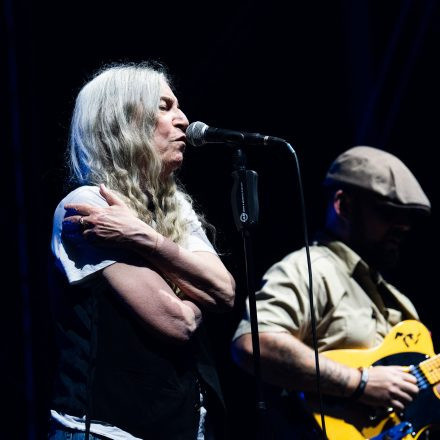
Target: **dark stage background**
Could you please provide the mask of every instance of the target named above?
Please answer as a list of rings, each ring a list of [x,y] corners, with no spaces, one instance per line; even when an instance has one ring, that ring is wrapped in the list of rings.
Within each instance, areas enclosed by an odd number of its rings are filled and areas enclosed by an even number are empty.
[[[433,216],[413,234],[406,246],[400,270],[388,276],[414,300],[423,321],[432,332],[437,349],[440,339],[440,323],[437,317],[438,280],[437,265],[439,206],[437,150],[438,146],[440,8],[437,0],[339,1],[309,1],[299,2],[226,0],[215,2],[33,2],[29,0],[3,0],[1,35],[2,102],[6,110],[1,120],[2,210],[0,221],[2,236],[3,272],[1,335],[3,414],[0,438],[35,439],[44,437],[50,383],[52,335],[46,274],[46,265],[53,210],[64,193],[65,172],[63,158],[74,97],[90,74],[106,62],[157,59],[166,64],[175,77],[179,100],[190,121],[201,120],[213,126],[274,135],[287,139],[297,150],[302,169],[310,234],[320,223],[320,184],[329,162],[339,153],[356,143],[381,147],[399,156],[415,173],[433,204]],[[234,366],[229,355],[229,342],[241,314],[246,293],[242,242],[232,220],[230,204],[232,162],[230,149],[217,145],[196,150],[188,148],[180,179],[217,229],[224,261],[238,281],[237,300],[233,313],[216,317],[211,325],[234,438],[253,438],[253,381]],[[249,167],[259,174],[260,222],[253,236],[256,279],[273,263],[303,244],[300,209],[293,156],[281,148],[250,148],[246,150]]]

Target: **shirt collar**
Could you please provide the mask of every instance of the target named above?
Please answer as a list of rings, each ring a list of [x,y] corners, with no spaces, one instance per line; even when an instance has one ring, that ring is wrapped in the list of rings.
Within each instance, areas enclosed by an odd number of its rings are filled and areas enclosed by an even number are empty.
[[[315,244],[323,245],[327,247],[341,259],[347,268],[347,271],[350,276],[352,276],[355,270],[372,275],[370,268],[366,262],[354,251],[351,248],[341,241],[337,240],[333,237],[331,237],[328,233],[320,232],[316,235]],[[380,276],[377,272],[376,276]]]

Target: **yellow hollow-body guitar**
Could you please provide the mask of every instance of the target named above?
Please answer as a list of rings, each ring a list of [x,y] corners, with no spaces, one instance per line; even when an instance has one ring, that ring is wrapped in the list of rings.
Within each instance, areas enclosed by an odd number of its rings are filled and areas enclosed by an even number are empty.
[[[440,439],[440,431],[436,431],[440,424],[440,354],[435,355],[430,333],[426,327],[418,321],[408,320],[400,323],[393,327],[380,346],[365,350],[348,349],[327,351],[323,355],[336,361],[355,368],[382,365],[400,365],[408,367],[408,371],[418,379],[419,393],[412,403],[408,405],[402,413],[375,410],[359,403],[343,401],[342,399],[328,398],[324,399],[324,410],[327,436],[329,440],[404,440],[421,439],[426,431],[434,428],[435,432],[431,439]],[[317,422],[321,427],[321,417],[319,413],[313,413]]]

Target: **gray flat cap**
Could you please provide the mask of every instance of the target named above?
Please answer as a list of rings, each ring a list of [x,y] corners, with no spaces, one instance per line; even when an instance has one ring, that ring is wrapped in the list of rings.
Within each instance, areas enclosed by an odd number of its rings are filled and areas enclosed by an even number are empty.
[[[429,213],[432,205],[415,177],[402,161],[393,155],[382,150],[366,146],[356,146],[339,155],[331,165],[324,181],[325,186],[334,186],[340,184],[358,187],[374,193],[389,204],[397,207],[413,209]]]

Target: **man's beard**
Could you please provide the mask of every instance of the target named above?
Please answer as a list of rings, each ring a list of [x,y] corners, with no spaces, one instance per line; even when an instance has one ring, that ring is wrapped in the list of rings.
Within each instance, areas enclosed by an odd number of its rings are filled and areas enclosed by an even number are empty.
[[[378,270],[390,270],[395,269],[398,265],[400,261],[400,250],[394,247],[388,248],[385,245],[380,252],[374,252],[374,264]]]
[[[387,241],[383,241],[379,243],[358,244],[357,251],[361,257],[365,260],[368,265],[380,271],[389,271],[394,269],[399,265],[401,252],[400,251],[400,245],[393,242],[391,243]]]

